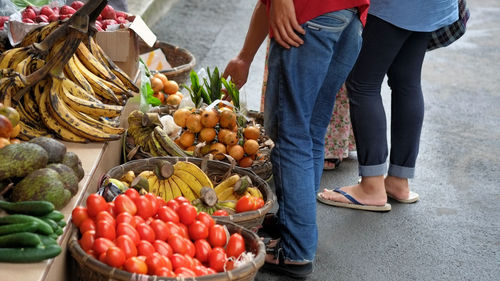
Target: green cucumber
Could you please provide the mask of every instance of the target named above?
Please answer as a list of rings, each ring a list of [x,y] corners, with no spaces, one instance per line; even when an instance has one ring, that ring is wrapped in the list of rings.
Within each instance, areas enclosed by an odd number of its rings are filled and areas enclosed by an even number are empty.
[[[41,216],[46,215],[55,210],[54,206],[51,202],[45,201],[31,201],[11,202],[0,200],[0,208],[3,209],[9,213],[26,214],[26,215]]]
[[[13,233],[0,236],[0,248],[9,247],[33,247],[37,246],[41,244],[41,239],[37,236],[39,235],[29,232],[21,232],[17,233]]]
[[[58,245],[57,240],[51,237],[50,236],[37,234],[40,239],[42,244],[46,246],[54,245]]]
[[[41,219],[37,217],[27,215],[17,214],[12,214],[14,215],[9,215],[2,217],[0,217],[0,225],[5,224],[14,224],[30,222],[35,221],[39,223],[39,225],[38,229],[41,234],[49,235],[53,233],[55,233],[54,232],[51,226]]]
[[[48,218],[56,222],[57,222],[63,219],[64,217],[64,216],[61,212],[57,210],[53,210],[53,211],[49,213],[42,217],[43,218]]]
[[[61,253],[62,249],[59,245],[44,245],[44,246],[33,248],[0,248],[0,262],[22,263],[26,263],[39,262],[51,258],[55,257]]]
[[[54,221],[50,219],[43,217],[41,218],[40,219],[47,223],[51,227],[54,232],[59,228],[58,224]]]
[[[64,220],[61,220],[56,223],[61,227],[64,228],[67,224]]]
[[[35,221],[31,221],[33,222],[20,223],[5,225],[0,226],[0,235],[21,232],[34,232],[38,231],[39,223]]]

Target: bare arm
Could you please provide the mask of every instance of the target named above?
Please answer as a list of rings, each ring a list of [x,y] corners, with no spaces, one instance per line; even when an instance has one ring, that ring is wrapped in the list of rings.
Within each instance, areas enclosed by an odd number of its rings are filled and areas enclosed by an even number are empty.
[[[231,76],[231,79],[239,89],[246,83],[248,76],[250,66],[258,50],[268,33],[269,27],[268,19],[266,13],[266,6],[261,3],[262,2],[258,0],[252,15],[247,34],[243,46],[238,55],[229,62],[224,71],[223,77]]]

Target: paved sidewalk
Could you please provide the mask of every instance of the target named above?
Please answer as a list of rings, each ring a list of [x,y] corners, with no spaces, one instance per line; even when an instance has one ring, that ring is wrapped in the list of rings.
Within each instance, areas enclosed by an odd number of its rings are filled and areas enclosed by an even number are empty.
[[[166,15],[168,11],[174,3],[179,0],[126,0],[128,8],[128,12],[135,15],[140,15],[144,20],[150,27],[154,25],[162,16]]]

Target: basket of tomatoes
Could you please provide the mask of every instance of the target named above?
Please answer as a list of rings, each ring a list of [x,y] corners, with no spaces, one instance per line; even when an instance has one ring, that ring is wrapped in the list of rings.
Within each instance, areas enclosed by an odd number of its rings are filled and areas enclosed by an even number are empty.
[[[108,202],[101,196],[96,193],[88,195],[85,206],[77,206],[72,213],[73,230],[68,245],[72,258],[73,280],[91,280],[95,281],[114,280],[209,280],[213,281],[254,280],[256,273],[264,263],[265,255],[265,246],[255,233],[229,221],[220,221],[203,212],[197,213],[195,207],[182,197],[167,202],[149,193],[140,195],[135,189],[128,189],[125,193],[118,195],[113,202]]]

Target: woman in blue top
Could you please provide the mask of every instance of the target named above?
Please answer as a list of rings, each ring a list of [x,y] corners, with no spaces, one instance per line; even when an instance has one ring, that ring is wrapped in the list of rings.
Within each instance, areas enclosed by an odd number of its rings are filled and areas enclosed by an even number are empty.
[[[410,191],[407,178],[413,178],[416,160],[418,153],[424,110],[424,102],[421,87],[421,69],[431,32],[452,23],[458,19],[458,7],[457,0],[372,0],[366,25],[363,31],[363,44],[356,63],[346,82],[350,100],[351,117],[358,155],[359,174],[362,178],[359,184],[331,190],[326,189],[317,196],[319,201],[334,206],[375,211],[388,211],[392,208],[387,202],[387,196],[403,203],[412,203],[418,201],[419,197],[417,193]],[[388,154],[386,117],[380,93],[383,80],[386,73],[391,91],[391,141],[390,158],[388,168],[386,162]]]

